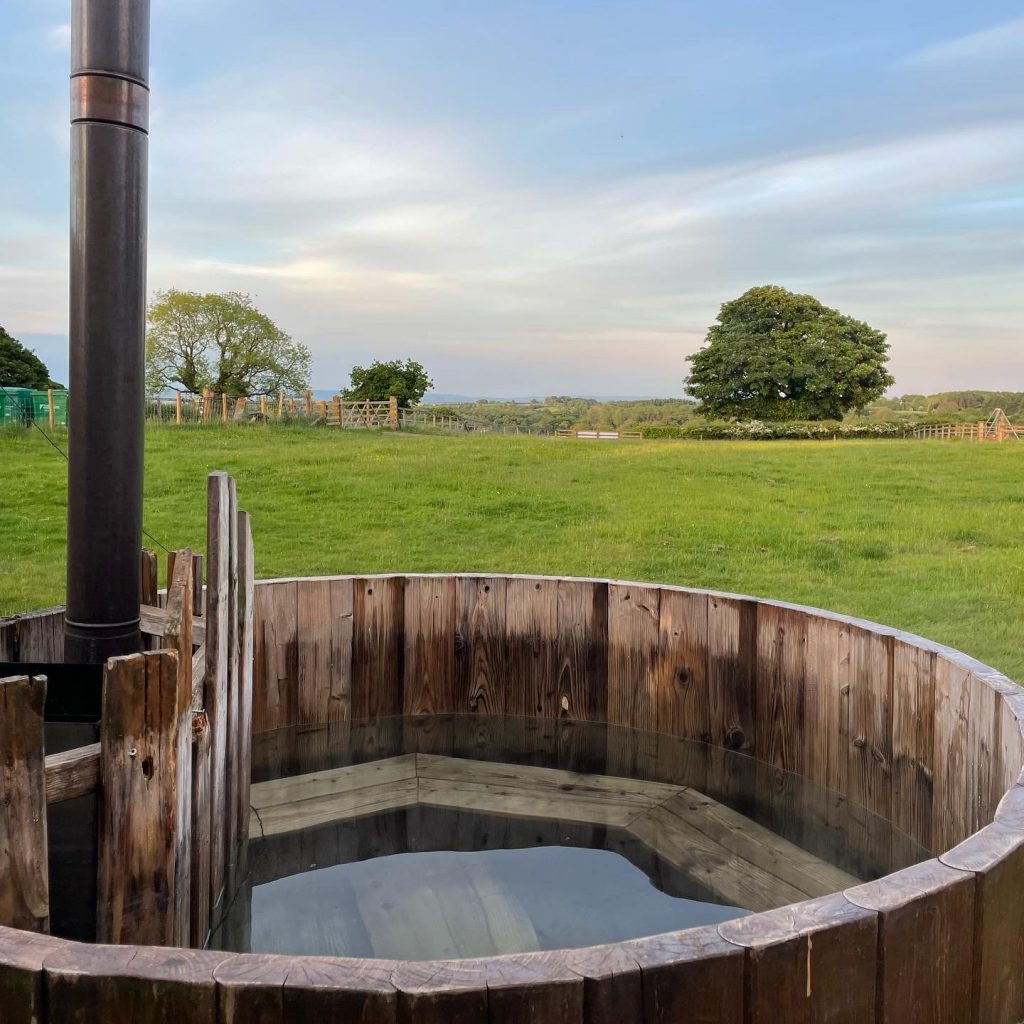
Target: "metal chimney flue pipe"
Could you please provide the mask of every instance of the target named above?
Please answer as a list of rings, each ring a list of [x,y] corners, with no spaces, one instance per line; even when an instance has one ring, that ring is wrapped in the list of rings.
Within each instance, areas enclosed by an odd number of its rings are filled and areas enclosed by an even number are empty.
[[[145,343],[150,0],[72,0],[71,131],[70,370],[67,587],[65,661],[93,663],[142,649],[140,629]]]

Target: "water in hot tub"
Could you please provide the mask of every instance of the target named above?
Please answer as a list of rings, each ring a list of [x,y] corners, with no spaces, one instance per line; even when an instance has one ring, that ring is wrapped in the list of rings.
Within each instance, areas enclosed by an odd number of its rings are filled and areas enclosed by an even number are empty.
[[[782,773],[741,754],[656,734],[578,722],[473,715],[382,719],[271,733],[256,738],[249,850],[210,942],[216,948],[280,953],[409,959],[458,958],[594,945],[704,925],[834,892],[930,856],[886,821],[798,776]]]

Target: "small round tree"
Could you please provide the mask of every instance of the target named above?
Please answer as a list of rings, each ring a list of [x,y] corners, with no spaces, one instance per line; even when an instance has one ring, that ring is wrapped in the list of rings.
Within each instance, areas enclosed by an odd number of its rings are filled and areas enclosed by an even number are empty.
[[[814,420],[841,419],[843,415],[880,397],[895,380],[887,371],[888,347],[884,333],[824,305],[812,296],[794,293],[773,284],[752,288],[740,297],[722,305],[717,322],[708,329],[705,348],[688,357],[692,367],[684,388],[701,402],[702,415],[767,420]]]
[[[38,356],[19,342],[0,327],[0,386],[30,388],[36,390],[44,390],[52,386],[48,369]]]
[[[401,360],[375,361],[368,367],[354,366],[350,375],[351,385],[343,390],[343,396],[346,400],[383,401],[392,396],[396,397],[400,406],[407,408],[419,402],[433,383],[424,367],[418,362],[408,359],[403,364]]]

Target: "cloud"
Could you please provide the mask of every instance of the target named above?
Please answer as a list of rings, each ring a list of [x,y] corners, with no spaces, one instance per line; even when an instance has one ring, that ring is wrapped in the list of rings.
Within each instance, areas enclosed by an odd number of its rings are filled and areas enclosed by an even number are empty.
[[[910,55],[906,60],[908,64],[924,66],[944,66],[961,64],[1024,59],[1024,18],[1018,18],[1000,25],[926,48]]]
[[[63,23],[52,26],[48,29],[45,34],[46,47],[51,51],[58,52],[70,52],[71,36],[71,27],[69,23]]]

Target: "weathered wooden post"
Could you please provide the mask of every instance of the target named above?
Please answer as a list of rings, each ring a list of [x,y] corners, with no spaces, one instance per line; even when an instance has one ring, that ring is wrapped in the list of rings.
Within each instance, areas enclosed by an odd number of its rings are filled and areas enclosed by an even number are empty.
[[[279,391],[277,411],[277,419],[280,420],[283,418],[285,398],[284,390]]]
[[[49,929],[49,901],[44,734],[43,728],[46,681],[43,677],[18,676],[0,680],[0,850],[4,855],[0,860],[0,924],[15,928],[44,932]]]
[[[182,421],[182,396],[180,391],[175,393],[175,421],[177,425],[180,425]]]
[[[267,417],[267,399],[266,395],[260,395],[260,411],[261,421],[265,421]]]
[[[159,651],[109,659],[105,668],[101,727],[100,802],[97,938],[100,942],[175,945],[189,941],[188,852],[191,846],[190,721],[191,686],[184,687],[176,651]]]
[[[393,430],[398,430],[398,401],[396,396],[389,396],[388,426]]]

